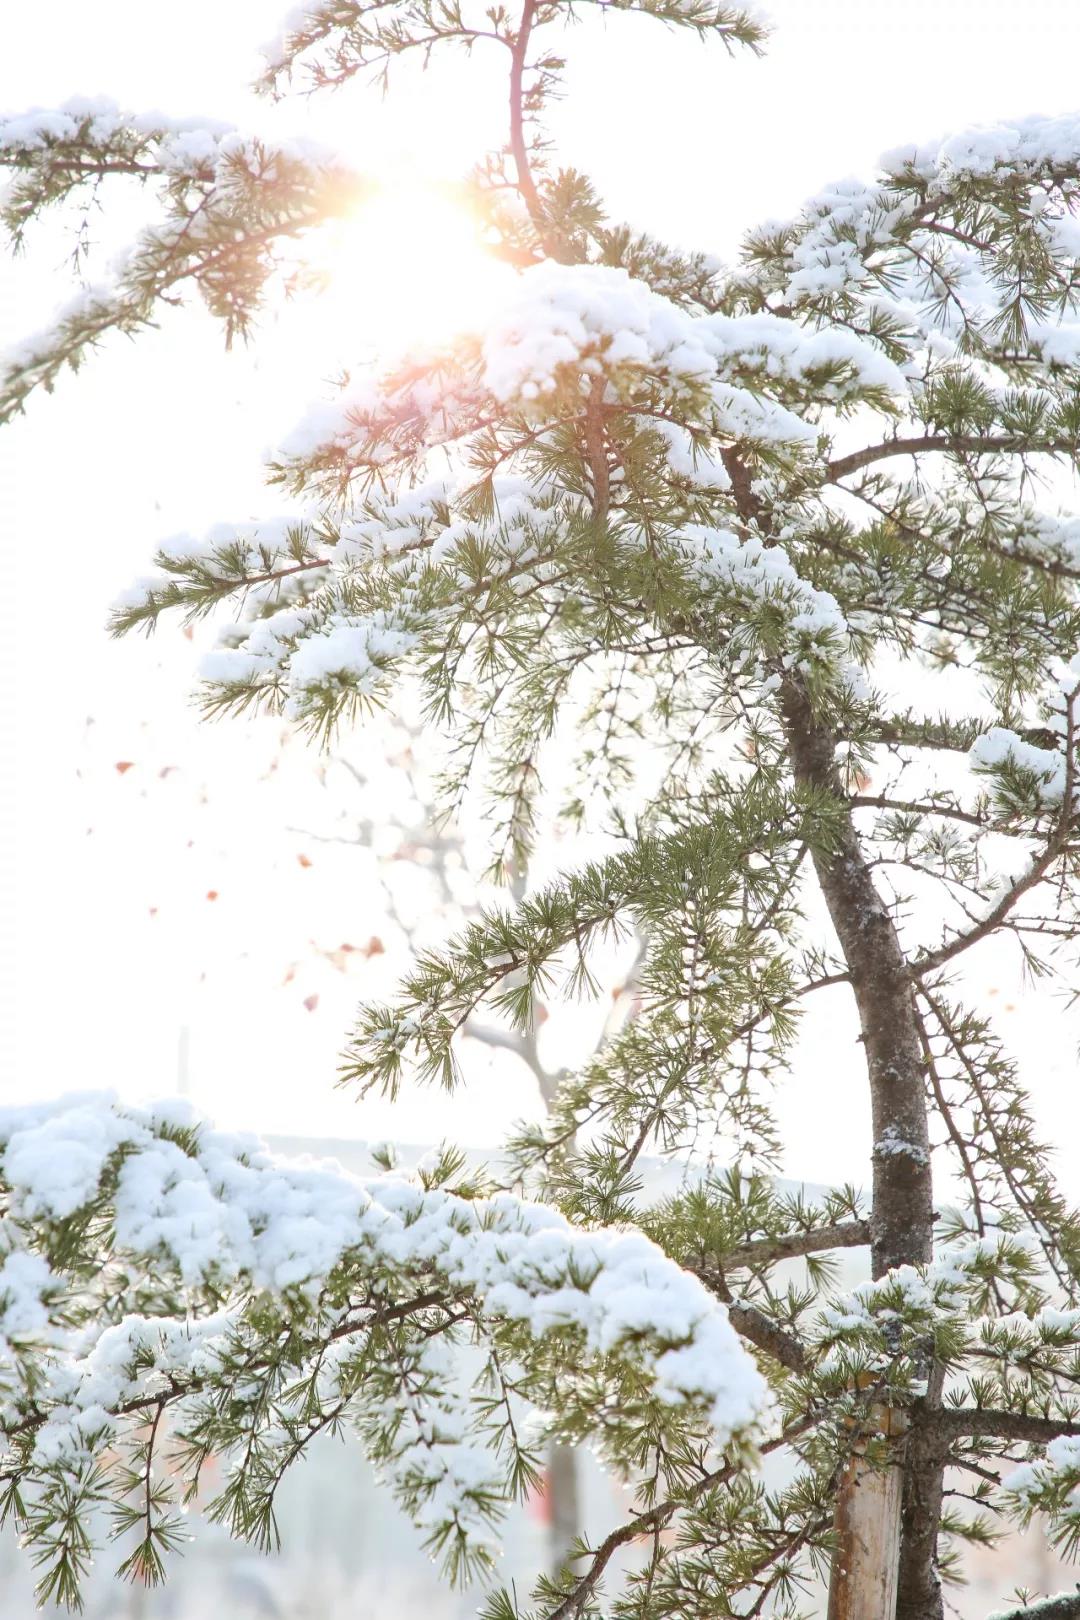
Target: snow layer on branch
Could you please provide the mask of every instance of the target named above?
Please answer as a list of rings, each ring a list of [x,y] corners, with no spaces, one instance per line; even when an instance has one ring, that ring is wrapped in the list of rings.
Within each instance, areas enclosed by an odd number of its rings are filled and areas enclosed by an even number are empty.
[[[158,1392],[172,1381],[186,1377],[212,1375],[237,1321],[234,1313],[222,1311],[200,1318],[170,1319],[131,1315],[89,1337],[87,1347],[59,1357],[50,1367],[44,1393],[51,1410],[48,1421],[38,1430],[35,1443],[35,1457],[44,1464],[78,1459],[93,1437],[114,1433],[118,1408]]]
[[[441,562],[461,542],[469,538],[497,550],[519,567],[536,558],[539,548],[564,530],[569,514],[584,514],[585,502],[538,478],[499,476],[491,480],[491,514],[462,516],[454,503],[470,490],[473,480],[467,473],[460,476],[436,478],[410,488],[398,488],[390,492],[374,491],[365,504],[364,515],[344,522],[335,556],[347,568],[353,558],[370,559],[391,565],[420,548],[431,562]]]
[[[0,1372],[12,1353],[12,1344],[21,1341],[41,1341],[49,1336],[49,1298],[58,1291],[58,1281],[42,1256],[15,1249],[5,1257],[0,1267]]]
[[[448,353],[413,353],[397,372],[383,379],[361,378],[350,381],[334,401],[313,403],[279,444],[273,460],[290,467],[362,448],[361,462],[372,467],[381,466],[403,450],[411,453],[447,441],[468,430],[481,401],[479,385],[463,374],[459,358]]]
[[[121,134],[155,138],[168,145],[175,143],[179,152],[186,145],[212,153],[221,139],[233,132],[234,126],[225,122],[200,118],[174,118],[155,111],[136,113],[122,110],[109,98],[74,97],[55,109],[33,108],[15,115],[0,116],[0,150],[42,151],[51,145],[69,142],[85,134],[92,143],[105,145]]]
[[[1036,781],[1040,800],[1048,806],[1060,804],[1066,791],[1067,779],[1067,763],[1064,753],[1032,745],[1007,728],[995,727],[976,739],[968,755],[976,769],[991,773],[1010,767],[1030,775]]]
[[[137,149],[144,162],[175,174],[194,174],[217,169],[217,180],[226,181],[230,162],[258,161],[260,174],[267,175],[266,162],[275,158],[308,165],[315,169],[344,169],[350,167],[339,153],[330,147],[302,138],[283,139],[246,134],[227,122],[202,118],[177,118],[157,111],[137,112],[123,109],[107,98],[75,97],[55,109],[34,108],[19,114],[0,116],[0,152],[48,153],[50,148],[76,141],[103,149],[118,144]]]
[[[1080,1438],[1073,1436],[1059,1436],[1048,1443],[1043,1460],[1023,1465],[1011,1471],[1002,1480],[1003,1487],[1022,1501],[1034,1505],[1042,1492],[1053,1488],[1059,1478],[1080,1483]]]
[[[899,241],[920,231],[920,213],[929,202],[996,176],[1039,182],[1073,170],[1080,159],[1080,117],[1069,115],[1058,118],[1037,118],[963,131],[930,142],[906,144],[887,151],[878,159],[879,180],[850,177],[835,182],[807,201],[796,221],[769,223],[754,235],[765,241],[778,232],[790,231],[789,273],[776,290],[785,302],[824,299],[860,288],[905,325],[914,324],[932,346],[941,340],[940,328],[950,328],[961,318],[954,299],[942,303],[932,279],[929,298],[924,267],[902,272],[895,254]],[[973,313],[983,306],[991,316],[1001,305],[1001,289],[994,284],[993,267],[978,254],[952,245],[949,268],[954,290]],[[1080,239],[1074,219],[1058,217],[1059,202],[1050,211],[1041,230],[1053,252],[1075,257]],[[1040,329],[1047,359],[1072,364],[1075,347],[1067,331],[1046,327]],[[1032,214],[1049,207],[1049,198],[1036,188],[1028,201]],[[891,259],[887,294],[875,272]]]
[[[17,1114],[7,1109],[0,1117],[0,1138],[6,1138],[3,1165],[5,1181],[21,1189],[20,1214],[28,1218],[62,1219],[72,1215],[95,1195],[105,1161],[124,1143],[128,1128],[122,1118],[91,1100],[84,1105],[76,1104],[50,1115],[26,1129],[7,1134]]]
[[[674,1404],[689,1402],[708,1412],[718,1444],[758,1426],[768,1408],[767,1386],[735,1334],[723,1306],[638,1232],[575,1229],[555,1210],[506,1195],[470,1200],[390,1174],[361,1180],[331,1162],[285,1161],[272,1155],[254,1138],[213,1132],[173,1105],[150,1111],[122,1108],[107,1098],[75,1098],[49,1105],[0,1111],[0,1178],[11,1190],[5,1226],[27,1255],[55,1222],[101,1200],[115,1210],[114,1256],[133,1259],[160,1277],[171,1271],[189,1287],[209,1278],[217,1285],[315,1299],[336,1267],[348,1266],[367,1279],[433,1276],[476,1297],[483,1315],[522,1323],[535,1337],[559,1328],[576,1329],[589,1353],[620,1353],[649,1368],[657,1398]],[[102,1361],[115,1368],[126,1323],[87,1344],[84,1330],[56,1367],[55,1398],[79,1409],[107,1407],[118,1391],[101,1377]],[[185,1359],[192,1354],[187,1325],[170,1318],[136,1330],[176,1335]]]
[[[287,582],[280,579],[267,583],[266,592],[260,591],[259,576],[281,570],[295,560],[293,540],[306,534],[305,520],[297,514],[283,514],[245,523],[218,523],[199,536],[184,532],[159,541],[155,553],[156,571],[144,575],[113,598],[114,611],[145,607],[178,576],[197,569],[210,579],[254,581],[244,587],[258,601],[278,598]]]
[[[1020,556],[1030,558],[1037,563],[1047,561],[1061,564],[1080,573],[1080,516],[1054,516],[1032,510],[1021,514],[1016,522],[1015,531],[1006,540],[1007,545]]]
[[[1080,366],[1080,325],[1074,324],[1046,323],[1033,321],[1028,324],[1028,339],[1032,350],[1051,366],[1061,366],[1074,369]]]
[[[700,548],[700,572],[704,581],[717,580],[755,601],[783,604],[787,610],[789,630],[813,637],[838,637],[846,646],[848,627],[838,603],[831,594],[820,590],[801,578],[782,545],[769,546],[757,538],[742,540],[732,532],[693,525],[682,531],[693,548]]]
[[[534,399],[555,389],[559,372],[568,367],[596,377],[621,366],[663,372],[676,379],[703,380],[715,373],[715,360],[695,333],[697,322],[622,269],[544,264],[524,274],[508,307],[498,313],[483,341],[484,384],[498,400]]]
[[[928,1266],[901,1265],[856,1286],[850,1293],[839,1296],[821,1312],[821,1321],[828,1334],[840,1336],[873,1328],[878,1321],[895,1319],[897,1313],[916,1322],[928,1316],[952,1317],[960,1307],[963,1296],[978,1284],[979,1268],[994,1264],[1018,1246],[1036,1252],[1031,1237],[996,1229],[980,1235],[973,1234],[941,1246]]]
[[[729,475],[721,460],[708,449],[704,447],[681,425],[667,421],[639,418],[640,425],[655,434],[664,444],[666,462],[672,473],[697,488],[726,491],[731,487]]]
[[[67,333],[78,330],[94,332],[105,329],[116,314],[116,286],[110,282],[99,282],[82,287],[56,310],[50,325],[28,335],[7,346],[0,356],[0,391],[20,373],[48,363]]]
[[[285,608],[262,619],[225,628],[222,634],[224,644],[205,654],[200,662],[200,676],[209,683],[227,688],[276,688],[283,695],[286,715],[302,721],[318,706],[318,695],[345,688],[371,696],[393,661],[406,656],[416,643],[418,635],[394,614],[379,610],[363,617],[334,611],[320,624],[313,612]]]
[[[732,360],[747,368],[758,371],[766,378],[802,382],[820,372],[843,367],[845,379],[820,384],[817,397],[843,399],[855,389],[879,389],[904,395],[909,387],[899,368],[886,355],[853,333],[841,328],[808,329],[795,322],[764,313],[735,318],[716,314],[701,318],[718,358]]]
[[[278,71],[286,65],[289,59],[289,41],[311,28],[317,28],[327,23],[332,13],[332,5],[313,0],[306,4],[295,5],[282,15],[275,34],[259,47],[259,52],[270,71]]]
[[[390,624],[367,620],[356,623],[341,621],[331,624],[327,630],[303,640],[291,658],[289,672],[291,685],[301,690],[310,690],[340,678],[363,689],[377,678],[380,666],[378,661],[401,656],[414,644],[416,638]]]
[[[889,175],[916,175],[926,180],[938,180],[943,186],[956,179],[977,179],[1003,172],[1027,176],[1046,168],[1072,168],[1080,158],[1080,116],[1073,114],[1052,118],[1035,117],[962,131],[933,142],[900,146],[882,155],[879,166]]]
[[[387,1402],[383,1413],[393,1438],[389,1455],[380,1459],[376,1471],[415,1502],[410,1516],[419,1529],[437,1537],[441,1527],[452,1523],[465,1533],[474,1551],[482,1547],[494,1554],[498,1549],[490,1534],[490,1517],[484,1506],[486,1497],[503,1495],[503,1482],[491,1449],[476,1440],[470,1429],[467,1401],[462,1398],[451,1346],[437,1337],[412,1343],[406,1355],[407,1383],[400,1398]],[[323,1367],[332,1367],[336,1357],[324,1358]],[[422,1399],[414,1394],[418,1386],[427,1392]]]
[[[619,268],[544,264],[524,273],[508,306],[497,315],[483,341],[483,383],[500,402],[529,401],[550,393],[566,370],[580,372],[583,384],[592,376],[617,376],[621,370],[658,376],[674,386],[704,384],[730,370],[752,373],[764,382],[801,381],[816,371],[835,371],[834,380],[822,383],[822,397],[841,398],[861,389],[907,390],[902,375],[883,354],[851,333],[835,330],[810,331],[774,316],[691,315]],[[758,424],[763,437],[798,440],[807,438],[807,424],[776,405]],[[731,402],[718,395],[720,407]]]

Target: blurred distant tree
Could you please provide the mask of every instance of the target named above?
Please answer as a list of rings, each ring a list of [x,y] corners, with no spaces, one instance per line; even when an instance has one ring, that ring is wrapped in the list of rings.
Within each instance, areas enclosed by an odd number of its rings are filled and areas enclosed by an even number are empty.
[[[387,917],[414,956],[421,949],[420,924],[428,936],[437,926],[445,936],[480,918],[483,898],[497,899],[498,891],[488,897],[469,872],[466,842],[458,825],[440,825],[438,800],[430,769],[423,768],[423,735],[406,729],[386,736],[387,763],[404,782],[407,792],[391,812],[380,792],[385,766],[373,777],[371,769],[343,754],[335,757],[337,781],[345,773],[359,790],[360,804],[356,811],[337,793],[337,820],[347,831],[308,833],[321,842],[348,843],[368,851],[377,850]],[[526,1067],[546,1108],[553,1108],[569,1071],[549,1068],[541,1056],[539,1034],[550,1013],[537,1001],[532,1020],[525,1028],[470,1019],[463,1028],[462,1037],[506,1053]],[[548,1449],[543,1490],[554,1574],[558,1573],[581,1531],[577,1461],[574,1447],[553,1442]],[[610,1006],[600,1032],[602,1046],[634,1012],[634,976],[644,946],[637,944],[623,980],[610,990]],[[519,870],[507,876],[511,895],[519,904],[528,893],[527,874]],[[405,871],[409,878],[407,894],[399,881]],[[381,940],[373,939],[367,947],[381,946]]]

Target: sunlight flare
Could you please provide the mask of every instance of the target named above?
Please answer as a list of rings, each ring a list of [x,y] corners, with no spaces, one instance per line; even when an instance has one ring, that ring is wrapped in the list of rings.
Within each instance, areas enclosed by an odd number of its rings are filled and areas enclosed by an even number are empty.
[[[411,176],[387,182],[343,220],[328,228],[321,241],[318,269],[326,281],[314,304],[314,322],[329,345],[345,342],[351,354],[357,344],[382,356],[392,356],[415,346],[441,343],[480,324],[494,302],[503,298],[512,282],[513,271],[494,257],[483,242],[480,223],[472,209],[452,190]]]

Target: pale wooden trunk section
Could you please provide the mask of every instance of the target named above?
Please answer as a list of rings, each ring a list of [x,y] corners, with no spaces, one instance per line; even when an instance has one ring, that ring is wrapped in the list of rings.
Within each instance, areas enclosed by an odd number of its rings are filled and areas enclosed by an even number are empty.
[[[873,1468],[858,1448],[848,1461],[838,1489],[834,1525],[838,1542],[830,1576],[828,1620],[891,1620],[895,1617],[900,1545],[903,1472],[899,1466]],[[883,1434],[896,1434],[901,1414],[878,1408],[874,1413]]]

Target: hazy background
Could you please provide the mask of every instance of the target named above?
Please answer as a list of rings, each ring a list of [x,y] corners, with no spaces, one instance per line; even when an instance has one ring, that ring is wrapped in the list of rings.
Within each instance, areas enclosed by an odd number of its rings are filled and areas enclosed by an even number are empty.
[[[145,566],[159,536],[277,511],[280,500],[262,487],[261,458],[339,365],[408,336],[410,308],[426,308],[440,287],[448,321],[463,282],[434,217],[418,201],[400,239],[362,231],[324,309],[273,311],[255,350],[224,354],[218,329],[194,306],[132,344],[116,340],[0,436],[0,530],[5,548],[6,620],[0,642],[6,859],[0,920],[8,1016],[0,1098],[12,1100],[83,1087],[115,1087],[131,1098],[183,1089],[220,1123],[327,1141],[389,1136],[420,1144],[448,1134],[477,1148],[495,1145],[514,1118],[539,1110],[535,1081],[506,1055],[473,1046],[468,1089],[453,1098],[408,1092],[396,1110],[333,1090],[335,1062],[357,1000],[389,990],[415,928],[437,929],[439,915],[405,896],[406,927],[389,915],[377,854],[359,843],[375,797],[409,815],[397,766],[379,776],[382,732],[342,739],[345,765],[322,760],[275,724],[201,726],[188,701],[199,647],[170,626],[151,642],[108,643],[102,628],[109,599]],[[688,246],[731,254],[745,225],[790,212],[828,180],[871,169],[878,151],[973,123],[1077,108],[1080,5],[1064,0],[776,0],[776,36],[763,62],[677,37],[641,17],[587,15],[569,38],[569,90],[553,121],[562,159],[591,173],[615,214]],[[393,192],[420,197],[426,180],[455,178],[504,134],[505,84],[482,63],[450,55],[424,79],[406,69],[388,102],[358,82],[335,97],[265,105],[247,90],[280,13],[274,1],[54,0],[48,7],[0,6],[0,112],[101,92],[129,105],[311,134],[340,146]],[[103,1582],[89,1609],[93,1615],[275,1614],[469,1613],[416,1562],[415,1540],[361,1471],[327,1455],[289,1487],[290,1560],[271,1569],[211,1536],[182,1582],[152,1604]],[[788,1136],[785,1173],[817,1182],[864,1179],[869,1134],[864,1089],[837,1033],[846,1014],[843,993],[819,1005],[778,1105]],[[1023,1054],[1044,1128],[1064,1146],[1080,1126],[1074,1026],[1060,1004],[1028,1001],[991,951],[971,969],[978,992],[995,995],[1005,1032]],[[0,267],[0,344],[40,325],[68,288],[64,236],[45,227],[20,265]],[[533,1508],[510,1531],[516,1574],[542,1559],[542,1509]],[[568,1015],[544,1034],[550,1062],[570,1057],[596,1015]],[[8,1545],[0,1554],[8,1620],[29,1613],[29,1586]],[[120,244],[140,213],[123,204],[94,225],[104,245]],[[588,1487],[601,1524],[618,1510],[606,1481]],[[1062,1177],[1080,1186],[1076,1153],[1064,1152]],[[365,791],[347,765],[376,775]]]

